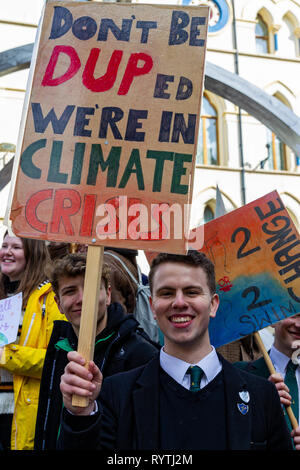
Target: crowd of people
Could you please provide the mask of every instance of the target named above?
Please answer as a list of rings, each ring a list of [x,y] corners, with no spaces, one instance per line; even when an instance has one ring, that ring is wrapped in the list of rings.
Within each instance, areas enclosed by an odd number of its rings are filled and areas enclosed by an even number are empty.
[[[18,335],[15,342],[0,348],[0,445],[2,450],[52,450],[56,449],[145,450],[300,450],[300,427],[292,426],[284,408],[291,406],[299,423],[300,368],[294,349],[295,340],[300,339],[300,313],[274,325],[274,342],[269,353],[277,374],[270,374],[263,358],[259,355],[251,336],[216,350],[210,342],[208,327],[210,317],[216,316],[220,300],[216,291],[214,265],[202,252],[189,251],[187,255],[158,254],[152,262],[148,277],[143,276],[143,284],[148,283],[151,293],[149,300],[154,322],[161,334],[159,342],[147,329],[147,318],[144,325],[136,314],[136,299],[139,270],[136,251],[105,248],[98,306],[94,358],[89,363],[77,352],[86,265],[86,247],[19,238],[8,230],[4,235],[0,253],[0,300],[21,292],[23,301]],[[73,395],[87,398],[86,406],[73,406]]]

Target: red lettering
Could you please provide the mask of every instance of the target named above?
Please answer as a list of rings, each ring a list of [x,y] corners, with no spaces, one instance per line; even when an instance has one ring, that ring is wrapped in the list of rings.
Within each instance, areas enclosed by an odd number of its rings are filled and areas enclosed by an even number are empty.
[[[136,218],[136,213],[135,215],[131,215],[130,212],[130,208],[134,205],[136,209],[137,208],[140,206],[141,206],[141,199],[137,198],[128,198],[128,217],[127,221],[128,229],[130,225]],[[130,234],[128,230],[128,238],[130,238]]]
[[[168,228],[165,224],[163,220],[163,214],[164,212],[168,213],[170,208],[168,203],[163,203],[159,204],[155,204],[153,208],[152,209],[152,219],[156,221],[157,225],[156,230],[149,232],[148,233],[148,240],[163,240],[167,238],[168,234]]]
[[[51,189],[47,189],[38,192],[32,195],[27,202],[25,209],[25,217],[28,223],[33,229],[41,232],[46,234],[47,228],[47,223],[41,221],[37,216],[37,210],[40,203],[44,201],[52,198],[53,190]]]
[[[42,81],[42,86],[56,86],[60,84],[65,82],[70,79],[76,74],[79,69],[81,65],[80,60],[76,51],[72,46],[67,46],[59,45],[54,47],[53,51],[46,69],[45,74]],[[70,57],[70,64],[68,70],[62,75],[58,77],[53,78],[55,68],[57,64],[59,56],[62,52]]]
[[[134,78],[135,77],[149,73],[152,68],[153,64],[152,58],[148,54],[142,53],[133,53],[130,57],[127,64],[122,81],[119,88],[118,95],[126,95],[128,92]],[[145,63],[140,67],[138,67],[138,63],[141,59]]]
[[[61,221],[64,225],[65,233],[70,236],[74,235],[74,230],[71,222],[70,217],[76,214],[80,210],[81,200],[80,193],[74,190],[66,189],[60,189],[55,192],[53,207],[52,219],[50,227],[50,233],[58,233],[59,231]],[[69,203],[69,205],[65,205],[65,201]]]
[[[92,235],[92,231],[94,216],[96,201],[96,195],[90,194],[85,196],[83,206],[83,212],[81,221],[80,232],[80,236],[87,237],[91,236]]]
[[[132,198],[122,197],[116,196],[105,201],[104,206],[107,212],[110,216],[114,215],[113,223],[110,219],[110,223],[105,224],[102,229],[102,234],[109,233],[109,229],[112,224],[114,224],[115,231],[124,239],[130,238],[128,231],[128,226],[134,218],[134,216],[128,214],[128,210],[130,206],[141,203],[141,200],[137,198]],[[102,226],[98,223],[99,228]]]
[[[83,83],[85,87],[94,92],[103,92],[108,90],[112,88],[115,82],[117,75],[119,66],[123,55],[123,51],[117,50],[113,52],[108,65],[106,73],[101,77],[95,79],[93,75],[94,75],[95,67],[101,50],[97,48],[93,48],[90,53],[85,67],[83,73]]]
[[[116,196],[105,201],[104,205],[105,211],[106,209],[108,213],[111,217],[113,214],[114,218],[113,223],[114,223],[115,233],[119,233],[119,219],[117,215],[115,214],[117,213],[116,209],[118,209],[120,205],[119,197],[117,196]],[[105,224],[103,228],[103,232],[101,233],[109,233],[109,224]]]
[[[72,46],[58,45],[54,47],[42,80],[42,86],[57,86],[71,79],[78,71],[81,66],[81,61],[75,49]],[[83,85],[88,89],[94,92],[104,92],[110,90],[113,86],[116,80],[119,68],[123,55],[123,51],[119,50],[113,51],[105,73],[101,77],[95,78],[94,75],[96,66],[100,55],[101,49],[97,48],[92,48],[83,71],[82,78]],[[153,61],[150,55],[143,53],[132,53],[129,58],[117,95],[127,95],[134,78],[149,73],[153,66]],[[61,53],[66,55],[70,58],[70,63],[67,70],[59,76],[54,78],[55,70]]]
[[[120,239],[139,240],[149,240],[153,241],[166,239],[168,234],[168,228],[164,222],[163,217],[164,212],[168,213],[170,209],[169,204],[156,204],[152,209],[152,220],[156,222],[154,230],[142,232],[141,229],[141,221],[148,216],[146,207],[142,205],[141,199],[137,198],[126,198],[126,196],[117,196],[107,200],[104,204],[106,211],[109,216],[102,225],[99,221],[97,225],[97,235],[112,234],[111,227],[114,227],[114,232],[119,234]]]
[[[108,199],[104,204],[100,204],[96,211],[97,194],[89,194],[81,195],[78,191],[71,189],[44,189],[32,195],[28,200],[25,207],[25,220],[35,230],[47,235],[63,234],[74,237],[75,236],[86,238],[93,236],[93,228],[95,221],[95,216],[105,216],[104,220],[98,222],[96,228],[96,234],[100,240],[110,239],[131,240],[163,240],[167,238],[169,222],[164,219],[164,213],[168,214],[170,208],[167,203],[155,204],[150,214],[139,198],[128,198],[124,196],[118,196]],[[51,200],[52,211],[49,210],[49,202],[44,208],[39,206],[47,200]],[[147,230],[149,226],[143,223],[150,215],[151,221],[151,230]],[[102,209],[100,214],[99,209]]]

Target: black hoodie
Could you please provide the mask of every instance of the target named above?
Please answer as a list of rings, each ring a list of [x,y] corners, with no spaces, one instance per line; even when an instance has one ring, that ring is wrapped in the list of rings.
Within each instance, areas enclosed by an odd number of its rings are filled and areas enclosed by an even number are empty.
[[[56,443],[59,430],[60,417],[62,408],[62,398],[60,390],[60,379],[68,362],[67,353],[72,350],[76,350],[78,340],[71,323],[64,321],[55,321],[53,330],[47,350],[41,381],[36,427],[34,450],[52,450],[56,448]],[[121,305],[113,302],[108,309],[107,327],[95,339],[94,361],[100,369],[104,377],[120,372],[130,370],[146,363],[158,353],[160,346],[152,342],[145,332],[140,328],[139,324],[132,315],[125,315]]]

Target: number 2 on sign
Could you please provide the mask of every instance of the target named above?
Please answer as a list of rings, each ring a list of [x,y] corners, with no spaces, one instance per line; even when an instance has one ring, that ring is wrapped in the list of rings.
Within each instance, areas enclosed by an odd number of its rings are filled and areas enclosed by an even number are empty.
[[[237,234],[240,232],[244,232],[244,239],[237,252],[237,259],[242,258],[247,256],[255,252],[260,250],[261,248],[258,246],[247,251],[243,251],[250,239],[251,233],[249,229],[245,227],[238,227],[233,233],[231,238],[231,242],[235,244]]]
[[[254,297],[251,303],[248,305],[247,310],[249,311],[266,305],[272,302],[272,300],[270,299],[264,300],[257,302],[258,299],[260,295],[260,289],[256,286],[251,286],[247,288],[242,292],[242,297],[245,298],[248,294],[252,292],[254,295]]]

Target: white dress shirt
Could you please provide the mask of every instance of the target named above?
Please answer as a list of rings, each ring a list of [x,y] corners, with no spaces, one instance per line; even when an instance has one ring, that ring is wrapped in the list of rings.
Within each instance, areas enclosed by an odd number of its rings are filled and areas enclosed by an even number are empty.
[[[162,347],[160,351],[160,364],[163,370],[177,382],[185,388],[188,389],[190,388],[190,374],[186,373],[189,367],[196,365],[200,367],[205,372],[201,380],[200,387],[201,388],[205,387],[208,383],[212,381],[218,373],[222,370],[222,366],[219,359],[215,349],[212,345],[212,351],[206,356],[196,364],[190,364],[180,359],[170,355],[166,353]]]
[[[291,358],[287,356],[278,350],[273,345],[270,350],[270,351],[269,355],[272,362],[276,371],[277,372],[278,372],[285,378],[287,366]],[[298,388],[298,392],[299,404],[300,402],[300,369],[299,364],[296,370],[296,376]],[[295,418],[299,421],[300,417],[300,413],[299,411],[299,416]]]

